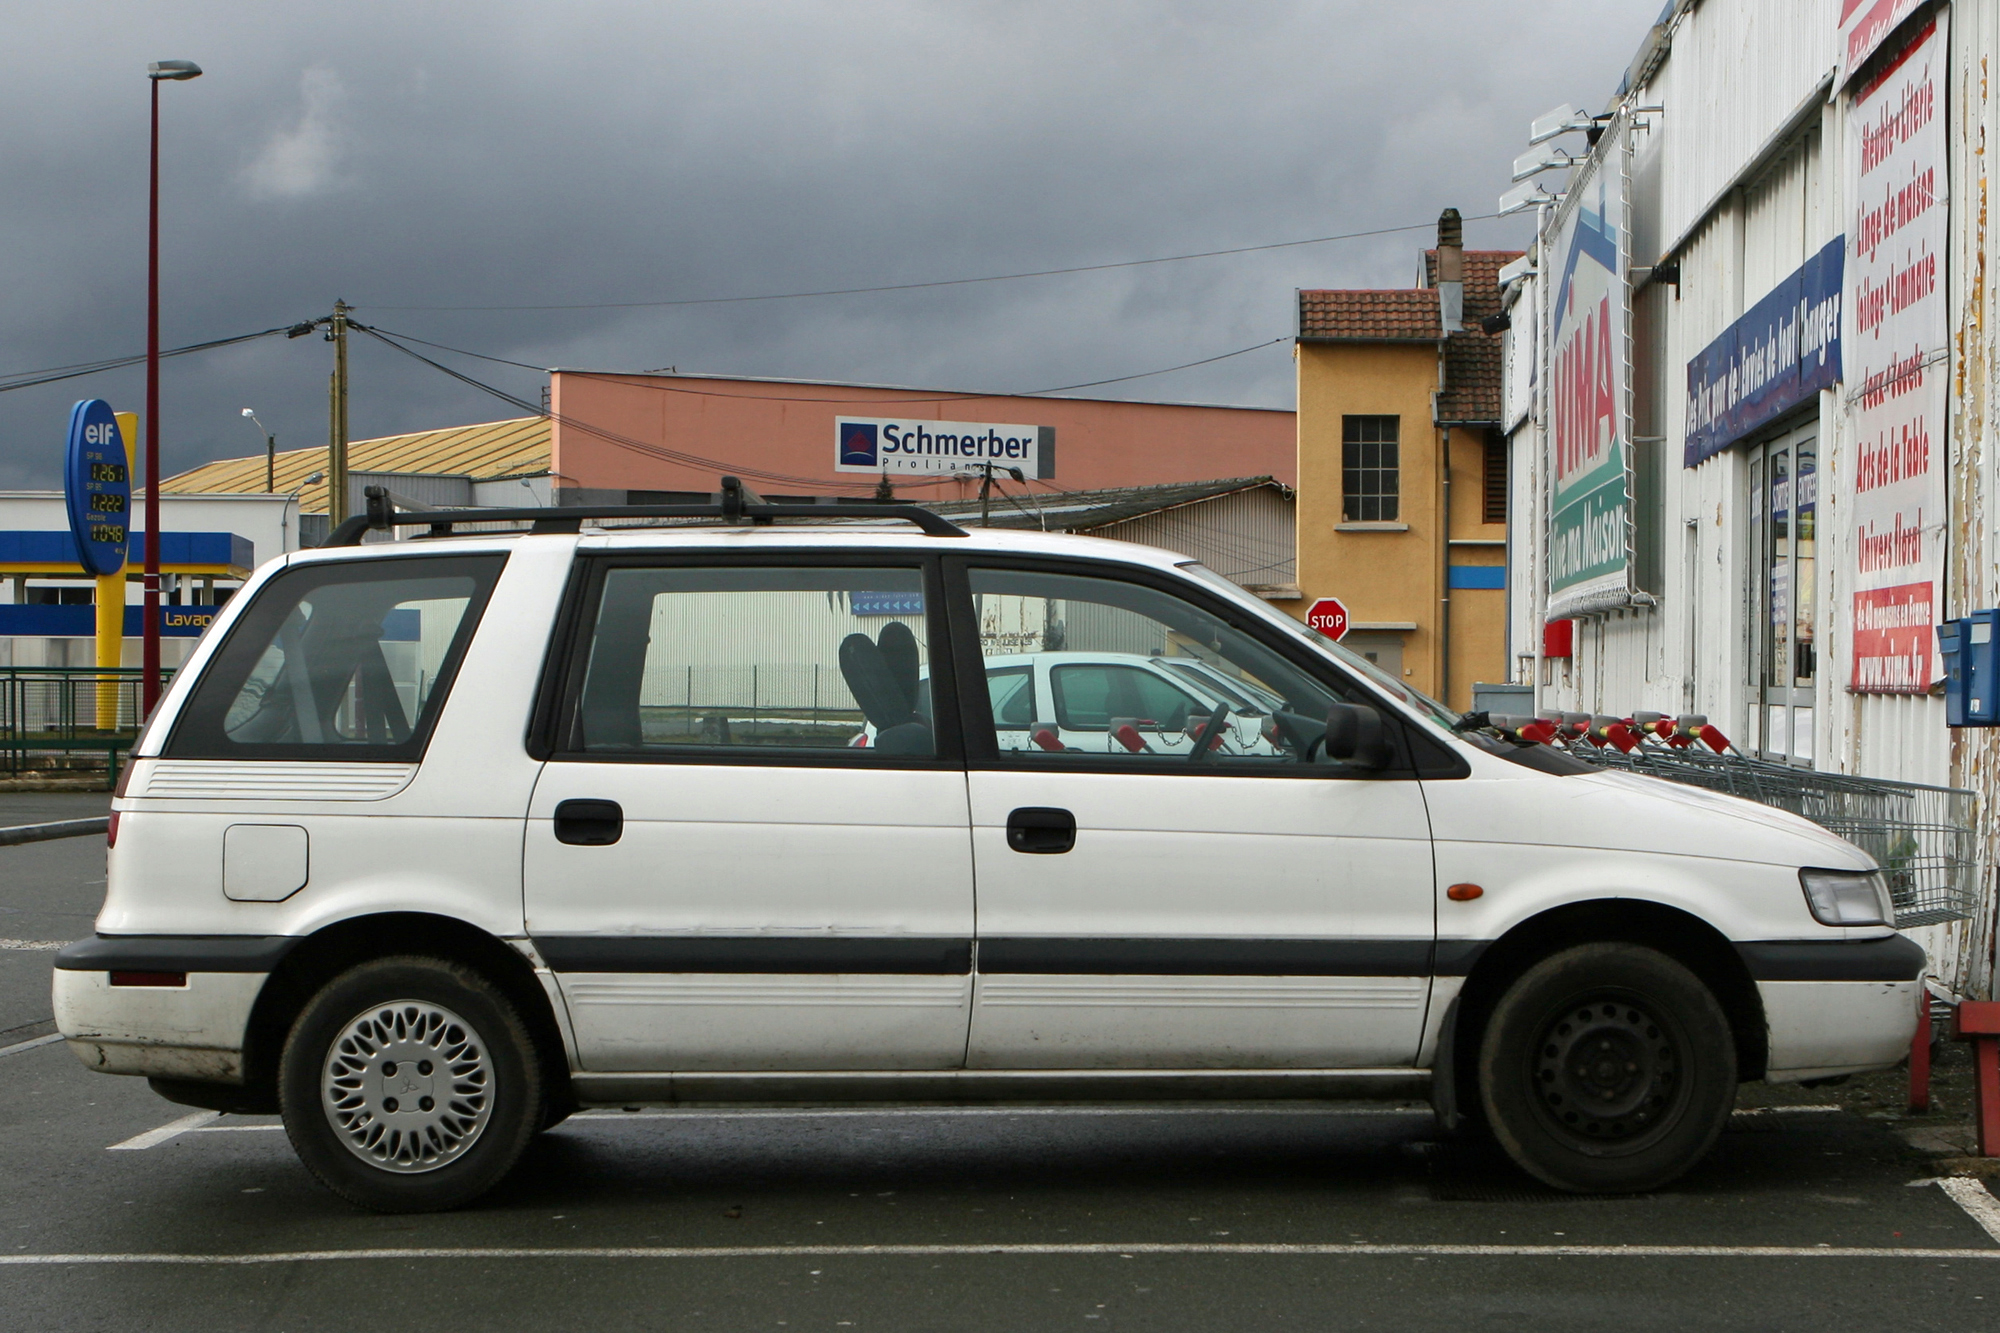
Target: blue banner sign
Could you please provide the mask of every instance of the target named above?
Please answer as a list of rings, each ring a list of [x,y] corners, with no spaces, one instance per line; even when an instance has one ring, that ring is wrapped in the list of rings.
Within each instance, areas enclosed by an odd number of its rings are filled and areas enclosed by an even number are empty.
[[[851,591],[848,595],[850,611],[854,616],[921,616],[924,612],[922,593],[916,592]]]
[[[1694,467],[1842,378],[1840,329],[1845,237],[1835,239],[1780,282],[1748,312],[1687,364],[1688,394],[1684,443],[1684,466]]]
[[[100,576],[119,573],[126,565],[132,494],[127,455],[120,429],[110,406],[100,398],[76,402],[71,413],[65,457],[65,493],[67,514],[79,561],[86,572]]]

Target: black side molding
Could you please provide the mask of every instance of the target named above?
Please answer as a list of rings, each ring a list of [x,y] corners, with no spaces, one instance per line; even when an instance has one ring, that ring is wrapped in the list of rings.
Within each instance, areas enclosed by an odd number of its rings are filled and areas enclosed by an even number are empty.
[[[1922,947],[1901,934],[1864,940],[1787,940],[1738,942],[1735,946],[1755,981],[1851,981],[1896,982],[1919,979],[1924,973],[1927,958]]]
[[[964,975],[971,971],[972,945],[970,939],[929,937],[534,935],[534,946],[554,972],[852,974]]]
[[[57,970],[108,971],[115,970],[262,973],[273,971],[299,939],[293,936],[115,936],[95,935],[68,945],[57,954],[54,965]]]
[[[1136,937],[1004,937],[981,939],[979,961],[981,974],[1308,976],[1429,976],[1433,944],[1430,939],[1344,939]]]

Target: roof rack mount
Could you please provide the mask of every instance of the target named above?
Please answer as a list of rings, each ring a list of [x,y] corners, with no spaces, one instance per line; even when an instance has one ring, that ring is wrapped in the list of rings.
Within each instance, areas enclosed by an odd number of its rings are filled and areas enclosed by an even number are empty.
[[[748,489],[735,476],[724,476],[714,504],[594,506],[590,505],[504,509],[474,509],[435,511],[396,511],[385,487],[365,486],[366,513],[345,519],[321,547],[358,546],[366,532],[424,525],[430,537],[451,536],[454,523],[529,522],[531,533],[577,533],[586,519],[623,518],[714,518],[726,523],[767,525],[777,518],[886,518],[911,522],[933,537],[960,538],[969,536],[966,530],[937,514],[914,505],[837,501],[807,504],[770,504]]]

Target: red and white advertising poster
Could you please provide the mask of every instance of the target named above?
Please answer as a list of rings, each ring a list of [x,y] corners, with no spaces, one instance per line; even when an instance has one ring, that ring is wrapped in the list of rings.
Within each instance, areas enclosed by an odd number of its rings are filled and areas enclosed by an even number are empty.
[[[1848,208],[1843,340],[1850,449],[1843,479],[1850,501],[1853,653],[1849,686],[1864,693],[1922,693],[1942,674],[1934,630],[1942,608],[1946,503],[1947,319],[1945,269],[1947,239],[1946,14],[1941,12],[1865,82],[1855,86],[1847,117],[1845,196]]]
[[[1843,81],[1854,73],[1882,43],[1900,22],[1921,7],[1925,0],[1842,0],[1842,10],[1839,22],[1839,42],[1842,61]]]

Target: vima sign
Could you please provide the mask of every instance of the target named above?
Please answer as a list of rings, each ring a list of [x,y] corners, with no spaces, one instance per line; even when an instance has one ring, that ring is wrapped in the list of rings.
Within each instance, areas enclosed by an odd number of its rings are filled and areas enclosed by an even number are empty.
[[[997,467],[1018,468],[1029,477],[1052,478],[1055,470],[1055,430],[1050,426],[957,422],[931,420],[837,417],[835,421],[837,472],[946,474],[975,472],[990,463]]]

